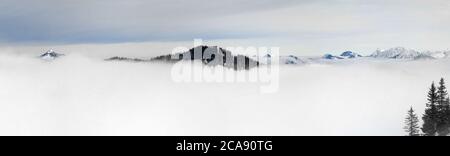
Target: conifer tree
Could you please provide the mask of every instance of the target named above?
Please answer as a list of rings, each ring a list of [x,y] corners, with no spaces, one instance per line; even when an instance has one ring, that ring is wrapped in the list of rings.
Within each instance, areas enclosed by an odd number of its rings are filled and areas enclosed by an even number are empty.
[[[437,105],[439,105],[443,106],[447,104],[448,93],[446,88],[445,83],[443,78],[442,77],[439,83],[439,85],[437,89]]]
[[[450,127],[450,97],[447,97],[446,101],[447,103],[445,109],[445,118],[447,127]]]
[[[440,79],[439,85],[437,89],[437,112],[438,110],[437,119],[438,117],[437,124],[437,128],[439,135],[447,135],[450,127],[450,119],[448,116],[449,108],[448,93],[446,88],[445,83],[443,78]]]
[[[428,93],[427,97],[428,103],[427,101],[425,112],[422,118],[423,122],[422,128],[421,128],[423,133],[427,136],[435,136],[437,132],[438,116],[438,110],[436,105],[437,101],[437,91],[434,82],[433,82]]]
[[[405,119],[405,128],[404,126],[405,132],[407,132],[408,136],[419,136],[419,121],[417,116],[414,111],[412,107],[408,110],[407,117]]]

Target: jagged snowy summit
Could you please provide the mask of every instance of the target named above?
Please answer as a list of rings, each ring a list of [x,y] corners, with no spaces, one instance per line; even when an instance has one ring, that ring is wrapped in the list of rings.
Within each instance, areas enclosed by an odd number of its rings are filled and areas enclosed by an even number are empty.
[[[433,52],[429,51],[423,52],[418,51],[401,47],[395,47],[397,48],[393,48],[385,50],[378,50],[371,54],[370,57],[377,58],[399,59],[439,59],[448,58],[449,55],[450,57],[450,52],[448,51],[437,51]]]
[[[344,52],[340,55],[340,56],[344,58],[356,58],[361,57],[363,56],[359,54],[351,51],[346,51]]]
[[[331,54],[326,54],[321,58],[329,60],[344,59],[351,59],[361,57],[363,56],[359,54],[351,51],[346,51],[342,53],[340,54],[342,55],[336,56],[335,56]]]
[[[370,57],[377,58],[381,58],[398,59],[413,59],[418,57],[421,56],[421,53],[417,51],[411,49],[407,49],[402,47],[395,47],[397,48],[393,48],[385,50],[376,50],[372,55],[371,53]]]
[[[46,60],[54,60],[59,57],[64,56],[64,54],[60,54],[56,52],[52,49],[49,50],[43,54],[41,55],[40,56],[41,59]]]

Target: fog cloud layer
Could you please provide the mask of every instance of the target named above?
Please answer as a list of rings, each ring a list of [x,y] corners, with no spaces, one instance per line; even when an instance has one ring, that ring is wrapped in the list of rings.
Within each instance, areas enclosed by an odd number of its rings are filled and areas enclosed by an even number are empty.
[[[413,106],[421,115],[425,106],[427,89],[432,81],[450,77],[448,60],[403,62],[378,61],[372,62],[358,62],[343,64],[292,66],[282,66],[280,70],[280,90],[273,94],[261,94],[259,90],[260,84],[248,83],[174,83],[170,76],[171,66],[167,64],[108,62],[74,53],[53,62],[42,61],[31,55],[3,52],[0,56],[0,135],[403,135],[403,120],[408,107]]]

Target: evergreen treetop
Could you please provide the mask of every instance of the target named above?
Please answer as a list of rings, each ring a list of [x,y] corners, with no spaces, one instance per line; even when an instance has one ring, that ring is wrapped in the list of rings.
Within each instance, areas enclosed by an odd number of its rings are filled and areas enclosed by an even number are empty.
[[[405,124],[406,124],[404,128],[406,130],[404,131],[408,133],[408,136],[418,136],[420,135],[419,126],[419,121],[417,116],[414,111],[412,107],[408,110],[407,117],[405,119]]]

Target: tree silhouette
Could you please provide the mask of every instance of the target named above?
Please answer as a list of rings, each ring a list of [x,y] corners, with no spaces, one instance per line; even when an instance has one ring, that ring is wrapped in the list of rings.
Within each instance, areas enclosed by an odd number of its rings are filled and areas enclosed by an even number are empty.
[[[438,110],[436,105],[437,101],[437,90],[435,86],[434,82],[432,83],[427,96],[428,97],[427,99],[428,101],[426,105],[425,113],[422,118],[423,122],[424,122],[421,129],[425,136],[435,136],[437,132],[438,116]]]
[[[421,135],[418,133],[420,132],[419,127],[419,121],[417,116],[414,111],[412,107],[408,110],[407,117],[405,119],[405,124],[406,124],[404,128],[406,130],[404,131],[408,133],[408,136],[417,136]]]
[[[438,135],[445,135],[449,134],[450,122],[449,114],[450,108],[448,98],[449,98],[448,93],[446,88],[445,83],[443,78],[441,78],[439,82],[439,85],[437,89],[437,112],[438,110],[437,117],[437,127]]]

